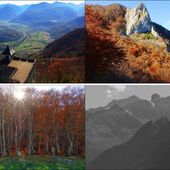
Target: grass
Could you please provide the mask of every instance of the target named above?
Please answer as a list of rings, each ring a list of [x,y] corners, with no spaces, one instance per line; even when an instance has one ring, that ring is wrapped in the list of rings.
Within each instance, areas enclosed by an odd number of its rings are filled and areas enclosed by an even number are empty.
[[[31,156],[27,156],[25,160],[23,161],[21,160],[17,157],[12,157],[0,158],[0,170],[84,170],[85,168],[85,161],[80,159],[72,160],[69,158],[58,159],[54,159],[50,156],[41,156],[33,155]]]
[[[44,32],[38,32],[34,33],[25,41],[20,45],[14,49],[18,52],[23,51],[38,50],[43,49],[50,41],[50,37],[49,39],[48,33]]]
[[[133,34],[129,37],[134,38],[135,38],[143,40],[157,40],[157,36],[156,38],[152,33],[144,33],[140,34],[134,33],[136,34]]]

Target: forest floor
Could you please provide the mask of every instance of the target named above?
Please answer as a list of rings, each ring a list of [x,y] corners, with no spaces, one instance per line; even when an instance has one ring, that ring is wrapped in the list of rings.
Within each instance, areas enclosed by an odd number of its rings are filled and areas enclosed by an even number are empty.
[[[84,170],[85,168],[85,161],[81,159],[72,159],[68,157],[60,158],[55,158],[55,159],[50,156],[45,155],[43,156],[33,155],[31,156],[27,156],[25,159],[17,157],[10,157],[0,158],[0,170]]]

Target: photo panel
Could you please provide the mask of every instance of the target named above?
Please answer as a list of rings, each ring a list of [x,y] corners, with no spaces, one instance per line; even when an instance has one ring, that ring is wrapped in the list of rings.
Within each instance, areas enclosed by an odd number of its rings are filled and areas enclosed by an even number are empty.
[[[1,1],[0,4],[0,83],[80,83],[84,82],[85,69],[84,66],[85,44],[85,35],[84,31],[85,23],[85,0],[74,1],[70,0],[66,1],[44,0],[37,1],[35,0],[30,1],[18,0],[13,1]]]
[[[116,1],[98,0],[100,1],[87,0],[86,3],[86,82],[93,83],[164,83],[170,82],[170,21],[168,16],[170,3],[169,1],[140,1],[136,0],[120,1]]]
[[[144,170],[153,169],[170,169],[169,157],[170,153],[170,135],[169,137],[170,129],[170,85],[92,85],[86,87],[86,164],[86,170],[136,170],[140,169]]]
[[[61,85],[12,85],[8,86],[0,85],[0,169],[7,170],[11,169],[16,170],[24,170],[28,169],[33,170],[77,170],[85,170],[85,95],[85,87],[80,85],[71,85],[67,86]]]

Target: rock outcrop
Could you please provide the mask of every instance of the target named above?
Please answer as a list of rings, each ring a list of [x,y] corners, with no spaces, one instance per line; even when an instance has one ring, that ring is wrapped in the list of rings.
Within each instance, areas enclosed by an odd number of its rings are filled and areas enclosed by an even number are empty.
[[[160,100],[161,100],[161,99],[160,95],[155,93],[155,95],[154,93],[151,97],[151,102],[155,104]]]
[[[155,37],[162,38],[167,47],[167,51],[169,51],[170,53],[170,31],[160,25],[153,22],[152,22],[148,11],[146,7],[143,3],[139,3],[138,6],[132,9],[127,8],[126,11],[125,20],[126,18],[126,35],[130,35],[136,33],[140,34],[143,33],[148,33],[146,32],[152,33]]]
[[[152,22],[149,14],[147,10],[147,9],[143,3],[140,3],[136,8],[132,9],[127,8],[127,11],[125,16],[126,20],[126,34],[129,35],[134,33],[138,33],[141,34],[139,33],[151,32],[152,24]]]

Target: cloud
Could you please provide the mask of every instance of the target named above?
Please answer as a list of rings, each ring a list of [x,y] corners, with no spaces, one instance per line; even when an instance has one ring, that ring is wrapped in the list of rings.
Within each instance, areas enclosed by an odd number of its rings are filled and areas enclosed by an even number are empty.
[[[127,87],[124,85],[109,85],[109,89],[107,90],[106,91],[106,97],[114,99],[112,98],[118,98],[119,93],[121,93],[125,91]]]
[[[111,88],[119,92],[124,92],[126,90],[126,86],[124,85],[113,85],[115,86],[110,86]]]

